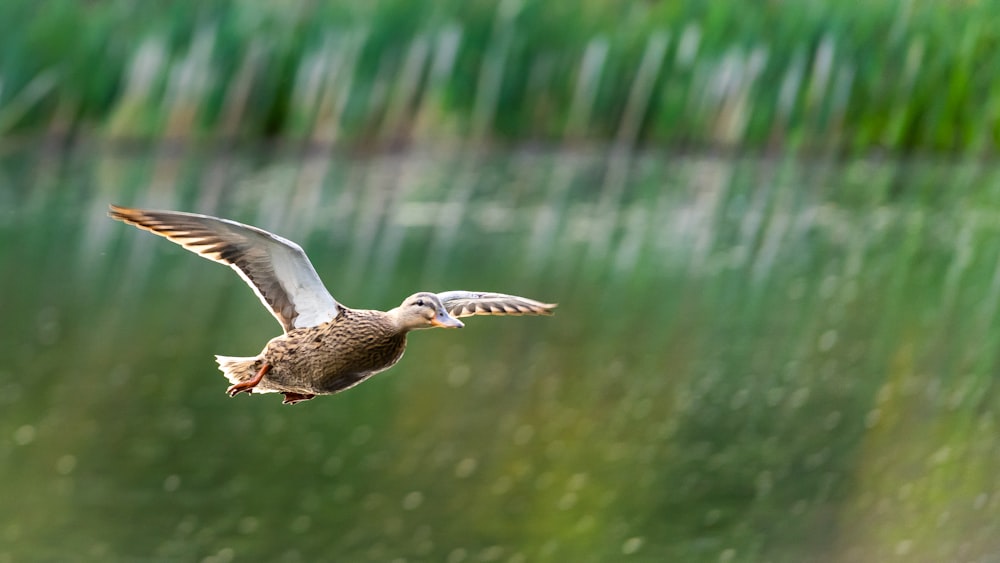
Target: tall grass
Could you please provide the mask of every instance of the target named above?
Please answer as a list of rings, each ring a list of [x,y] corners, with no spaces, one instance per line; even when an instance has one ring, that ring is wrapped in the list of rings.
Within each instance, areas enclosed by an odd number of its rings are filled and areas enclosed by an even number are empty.
[[[711,2],[623,3],[601,0],[572,3],[519,0],[462,3],[456,0],[317,3],[295,0],[273,3],[239,1],[148,3],[104,0],[86,3],[48,0],[0,4],[0,135],[96,133],[114,139],[278,140],[383,145],[417,141],[490,143],[511,141],[590,142],[684,146],[920,151],[991,151],[997,142],[1000,111],[1000,58],[995,47],[1000,37],[1000,3],[884,0],[865,3],[817,2]]]

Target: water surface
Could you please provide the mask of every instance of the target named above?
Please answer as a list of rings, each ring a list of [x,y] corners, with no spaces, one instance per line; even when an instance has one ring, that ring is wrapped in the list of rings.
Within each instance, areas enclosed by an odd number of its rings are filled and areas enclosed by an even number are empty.
[[[333,158],[241,152],[85,149],[63,153],[31,148],[0,155],[0,402],[0,560],[303,561],[611,561],[991,560],[1000,552],[1000,459],[997,387],[1000,167],[974,162],[735,158],[607,151],[414,151]],[[261,226],[302,243],[334,296],[349,306],[388,309],[415,290],[493,289],[561,303],[553,318],[470,318],[466,330],[417,332],[402,363],[349,392],[288,407],[273,395],[229,399],[212,354],[252,355],[281,330],[233,272],[104,216],[111,203],[212,213]]]

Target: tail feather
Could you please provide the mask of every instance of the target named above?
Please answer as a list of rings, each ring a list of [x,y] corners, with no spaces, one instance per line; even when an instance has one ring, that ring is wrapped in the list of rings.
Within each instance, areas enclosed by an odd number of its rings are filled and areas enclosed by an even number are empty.
[[[256,374],[257,365],[260,359],[259,357],[230,357],[217,355],[216,360],[219,365],[219,368],[230,382],[234,384],[249,380]]]

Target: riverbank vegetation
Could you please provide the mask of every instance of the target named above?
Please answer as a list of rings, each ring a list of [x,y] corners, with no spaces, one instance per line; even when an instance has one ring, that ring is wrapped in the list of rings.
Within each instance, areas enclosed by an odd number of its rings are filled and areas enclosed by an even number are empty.
[[[167,3],[45,0],[0,3],[0,135],[9,138],[88,135],[113,140],[274,141],[359,146],[394,146],[411,143],[603,143],[690,148],[800,149],[849,152],[892,151],[991,153],[996,147],[1000,117],[1000,3],[880,0],[865,3],[761,1],[653,2],[506,0],[499,2],[432,1],[330,2],[177,1]]]

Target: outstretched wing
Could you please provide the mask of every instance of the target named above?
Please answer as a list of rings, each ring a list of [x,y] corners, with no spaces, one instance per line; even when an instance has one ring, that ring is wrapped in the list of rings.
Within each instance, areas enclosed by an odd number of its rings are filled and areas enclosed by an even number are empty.
[[[303,250],[295,243],[263,230],[233,221],[199,214],[135,209],[110,205],[109,216],[166,238],[190,251],[209,259],[232,267],[251,288],[287,332],[292,329],[317,325],[335,318],[339,312],[338,304],[326,289]]]
[[[459,291],[448,291],[437,294],[448,313],[455,317],[462,317],[476,315],[550,315],[557,304],[544,303],[522,297],[498,293]]]

